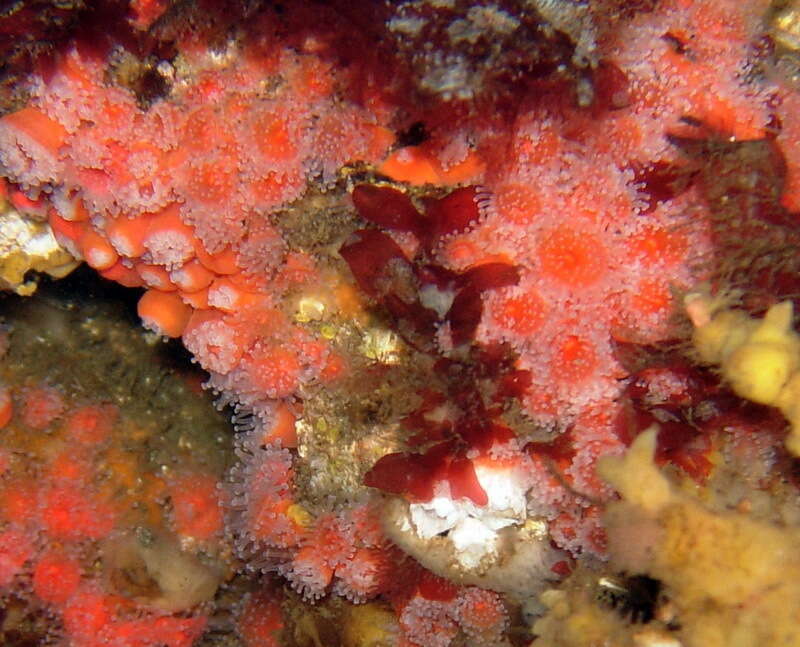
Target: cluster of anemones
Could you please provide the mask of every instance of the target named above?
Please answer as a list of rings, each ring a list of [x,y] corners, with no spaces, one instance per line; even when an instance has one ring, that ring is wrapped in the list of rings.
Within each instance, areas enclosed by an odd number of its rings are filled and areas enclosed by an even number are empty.
[[[328,11],[315,18],[304,8],[261,13],[235,38],[211,51],[204,29],[172,31],[178,56],[158,64],[168,90],[148,102],[108,80],[110,53],[78,43],[65,48],[30,81],[31,104],[0,119],[0,165],[13,182],[20,208],[47,218],[61,243],[108,279],[146,289],[138,308],[144,323],[159,333],[180,338],[211,376],[209,384],[253,417],[238,439],[240,463],[229,475],[228,504],[238,552],[256,570],[277,570],[307,600],[335,592],[357,602],[382,597],[392,600],[408,641],[419,644],[449,643],[459,630],[491,643],[504,614],[492,593],[464,587],[431,592],[429,572],[418,571],[412,589],[393,588],[400,555],[382,535],[375,500],[313,512],[295,489],[297,402],[308,385],[332,384],[352,367],[346,347],[296,316],[293,307],[313,292],[320,318],[356,319],[368,305],[417,353],[436,367],[418,408],[398,424],[406,435],[403,450],[387,453],[367,474],[365,483],[405,500],[408,526],[393,539],[414,555],[413,542],[447,533],[467,571],[488,558],[497,536],[532,519],[544,520],[547,539],[577,555],[605,550],[598,504],[613,493],[594,472],[598,457],[619,452],[648,422],[663,422],[658,456],[702,482],[712,469],[710,435],[726,418],[713,416],[699,430],[692,427],[692,410],[715,400],[715,385],[677,363],[641,371],[621,359],[620,347],[655,345],[675,335],[676,294],[714,273],[714,202],[686,153],[689,140],[736,143],[774,136],[788,168],[780,197],[786,208],[796,208],[798,141],[792,110],[797,101],[781,84],[755,73],[757,40],[766,5],[672,1],[605,22],[599,10],[592,31],[597,67],[585,72],[593,100],[575,103],[571,87],[546,75],[485,113],[446,102],[393,102],[367,64],[340,65],[339,39],[350,28]],[[293,242],[288,206],[308,195],[310,188],[333,189],[343,164],[377,168],[380,182],[350,187],[359,223],[313,252]],[[33,510],[68,509],[82,529],[103,538],[114,524],[113,507],[73,484],[37,490]],[[212,481],[191,475],[174,485],[174,522],[202,540],[220,530]],[[424,120],[420,142],[393,149],[389,129]],[[133,9],[143,28],[162,13],[164,4],[140,2]],[[70,536],[63,515],[47,515],[35,521]],[[545,571],[555,576],[569,570],[567,560],[542,558]],[[25,552],[7,561],[21,566],[31,557]],[[11,400],[0,392],[0,420]],[[466,186],[420,190],[425,183]],[[55,400],[41,397],[41,416]],[[22,408],[35,424],[33,402]]]
[[[25,385],[0,388],[0,423],[5,437],[0,462],[0,525],[0,590],[34,598],[57,620],[50,630],[76,646],[113,645],[117,646],[158,645],[189,647],[204,631],[208,617],[196,606],[213,598],[221,575],[202,565],[192,553],[181,551],[179,539],[208,544],[220,538],[222,516],[212,476],[188,472],[171,482],[140,470],[136,453],[125,449],[125,438],[136,433],[136,422],[125,418],[113,404],[75,402],[53,385]],[[170,496],[174,502],[174,514],[167,517],[158,501]],[[168,580],[177,576],[188,578],[192,585],[176,587]],[[99,561],[103,567],[99,573],[94,564]],[[148,533],[149,541],[142,540],[141,533]]]

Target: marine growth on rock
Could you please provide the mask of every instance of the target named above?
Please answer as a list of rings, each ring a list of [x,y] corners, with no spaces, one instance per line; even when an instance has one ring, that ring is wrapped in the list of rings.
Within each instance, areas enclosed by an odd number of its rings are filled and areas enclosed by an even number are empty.
[[[89,647],[319,645],[424,647],[621,644],[626,645],[764,644],[775,637],[757,619],[785,622],[780,596],[751,600],[774,573],[720,597],[713,583],[737,567],[728,547],[714,565],[711,535],[730,537],[743,527],[756,545],[781,548],[797,534],[796,418],[797,326],[792,314],[800,303],[800,110],[796,66],[800,6],[793,2],[714,0],[405,0],[397,2],[98,0],[68,4],[24,0],[0,13],[0,290],[0,472],[0,636]],[[230,428],[201,408],[197,374]],[[111,311],[133,304],[144,330],[129,327]],[[727,621],[737,603],[750,624]],[[785,602],[794,613],[799,601],[789,585]],[[175,354],[165,367],[156,356],[163,347]],[[685,557],[670,541],[690,540]]]

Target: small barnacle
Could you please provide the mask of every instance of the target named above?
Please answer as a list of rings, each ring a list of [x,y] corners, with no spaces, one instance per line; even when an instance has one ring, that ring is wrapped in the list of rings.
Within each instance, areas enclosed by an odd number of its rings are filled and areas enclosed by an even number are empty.
[[[325,315],[326,305],[323,300],[319,299],[314,295],[304,295],[297,301],[294,317],[297,322],[301,323],[305,323],[322,319]]]
[[[396,364],[400,362],[403,348],[401,338],[394,332],[387,329],[375,327],[364,331],[362,344],[358,350],[367,358],[385,364]]]
[[[597,599],[615,609],[623,618],[627,618],[633,623],[648,623],[654,618],[661,590],[661,583],[657,580],[644,575],[627,576],[621,575],[619,576],[602,576],[597,581]]]

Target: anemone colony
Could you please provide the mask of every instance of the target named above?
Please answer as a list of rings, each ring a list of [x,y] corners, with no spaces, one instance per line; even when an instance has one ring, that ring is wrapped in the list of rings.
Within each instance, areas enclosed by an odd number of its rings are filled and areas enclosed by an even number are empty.
[[[800,343],[792,315],[800,300],[800,4],[791,0],[537,0],[263,1],[87,0],[73,3],[23,0],[0,13],[3,85],[0,89],[0,286],[7,291],[0,344],[0,586],[4,639],[73,646],[316,645],[429,647],[539,645],[799,645],[800,565],[792,550],[800,527],[796,452],[800,430]],[[160,338],[175,338],[204,373],[204,385],[234,422],[230,432],[204,408],[193,373],[159,364]],[[134,298],[146,333],[131,328],[104,305],[76,306],[111,281]],[[40,271],[61,278],[81,262],[88,266],[68,279],[73,297],[33,296]]]

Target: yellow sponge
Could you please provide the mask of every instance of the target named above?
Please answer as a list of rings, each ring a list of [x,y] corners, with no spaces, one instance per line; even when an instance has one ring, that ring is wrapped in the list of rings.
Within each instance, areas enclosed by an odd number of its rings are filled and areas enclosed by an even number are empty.
[[[797,367],[797,357],[790,354],[786,345],[775,343],[760,343],[749,341],[741,346],[730,355],[722,365],[724,375],[729,380],[734,391],[743,398],[762,404],[775,405],[782,390]]]
[[[692,294],[685,299],[687,311],[695,326],[693,343],[702,362],[719,366],[724,377],[739,396],[758,403],[778,407],[793,426],[786,445],[793,454],[800,455],[800,336],[793,329],[793,308],[790,300],[771,306],[761,321],[739,310],[727,309],[714,310],[718,307],[708,295]]]

